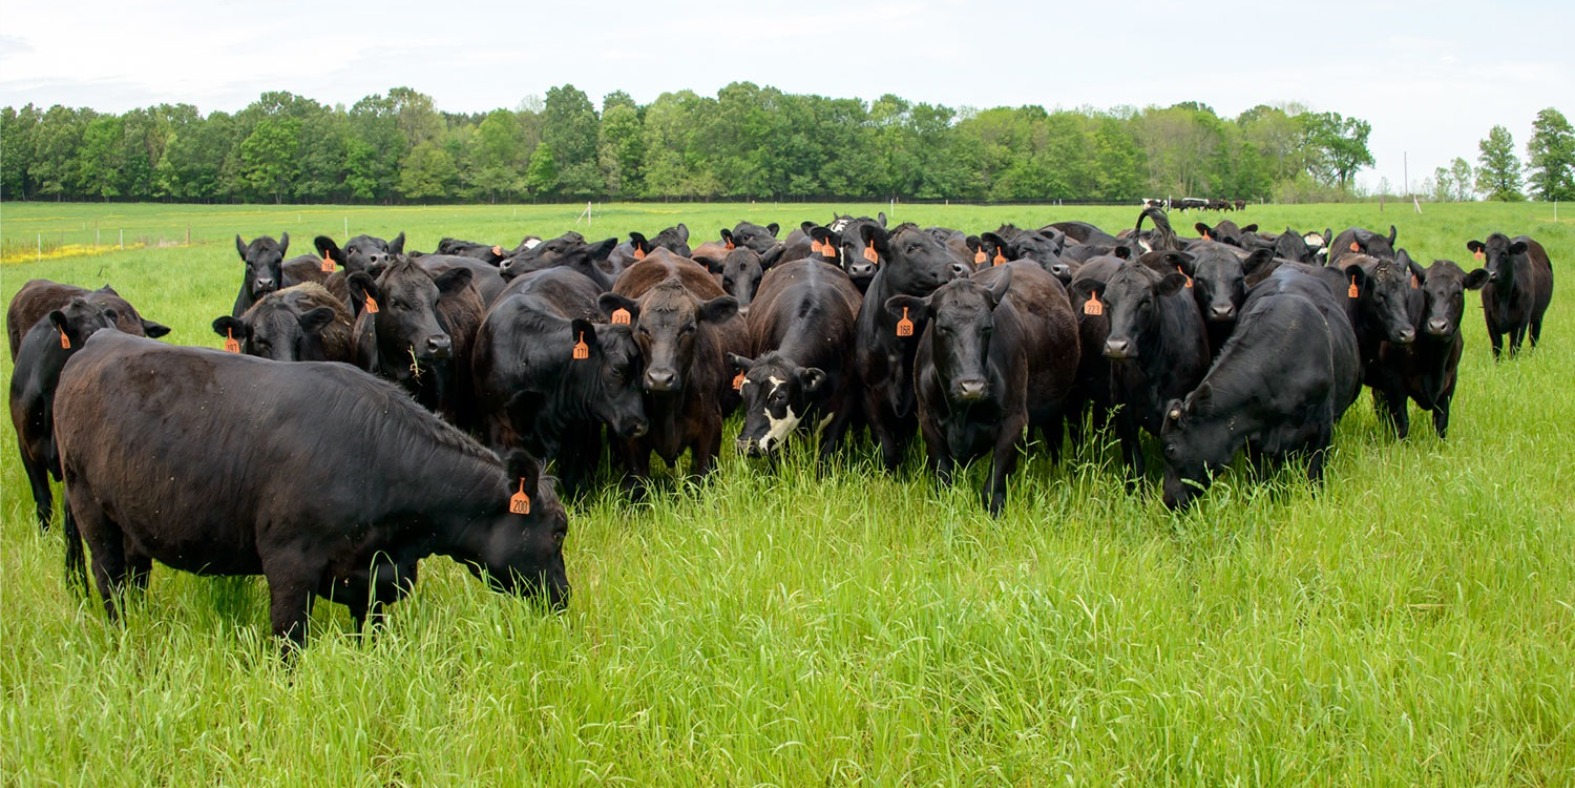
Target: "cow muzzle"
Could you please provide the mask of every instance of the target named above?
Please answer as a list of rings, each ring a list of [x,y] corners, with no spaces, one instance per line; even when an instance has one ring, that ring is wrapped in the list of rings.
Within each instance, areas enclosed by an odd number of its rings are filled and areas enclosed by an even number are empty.
[[[1104,345],[1103,355],[1111,359],[1122,360],[1134,358],[1137,354],[1130,340],[1122,338],[1109,338]]]
[[[675,371],[651,369],[646,372],[644,377],[645,389],[652,392],[671,392],[677,388],[678,379]]]
[[[452,353],[452,339],[446,335],[435,335],[427,338],[424,347],[424,357],[433,360],[443,360],[449,358]]]
[[[988,391],[988,382],[981,378],[971,378],[958,381],[956,388],[959,401],[968,402],[976,402],[984,399]]]
[[[1234,305],[1230,304],[1212,305],[1209,312],[1209,320],[1215,322],[1227,322],[1235,319],[1236,315],[1236,309]]]
[[[1445,337],[1450,334],[1448,321],[1442,318],[1433,318],[1428,321],[1427,326],[1427,330],[1432,336]]]

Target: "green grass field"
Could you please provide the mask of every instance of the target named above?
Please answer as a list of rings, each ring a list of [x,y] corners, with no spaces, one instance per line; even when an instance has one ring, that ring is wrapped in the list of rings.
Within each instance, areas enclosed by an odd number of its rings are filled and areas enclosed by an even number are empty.
[[[0,459],[0,780],[7,784],[635,784],[1058,783],[1569,784],[1575,781],[1575,406],[1575,302],[1557,292],[1538,351],[1495,367],[1474,293],[1467,301],[1466,348],[1448,443],[1413,408],[1413,436],[1401,443],[1381,432],[1366,394],[1339,423],[1326,487],[1317,491],[1288,473],[1262,485],[1229,473],[1185,516],[1166,513],[1155,488],[1124,493],[1112,437],[1056,467],[1035,452],[1012,481],[1006,515],[992,521],[977,503],[982,466],[944,490],[923,474],[916,447],[902,479],[879,473],[872,449],[856,450],[831,477],[819,480],[805,451],[772,471],[727,454],[709,483],[634,508],[610,494],[573,509],[566,558],[575,593],[567,614],[552,616],[491,592],[446,558],[426,562],[420,584],[373,643],[359,641],[342,606],[317,605],[311,647],[292,671],[278,663],[261,578],[205,579],[158,567],[121,628],[109,626],[98,602],[67,590],[59,529],[39,535],[9,425]],[[572,229],[581,206],[395,208],[4,204],[0,224],[8,260],[53,236],[59,245],[143,238],[193,242],[0,266],[0,297],[37,276],[94,287],[109,281],[148,317],[174,327],[168,341],[218,347],[208,323],[231,307],[241,272],[231,236],[289,231],[297,253],[317,234],[408,234],[407,249],[432,249],[443,234],[504,244]],[[1251,208],[1230,218],[1272,229],[1399,225],[1401,244],[1423,263],[1442,256],[1472,267],[1464,242],[1496,230],[1537,236],[1566,288],[1575,256],[1575,223],[1544,205],[1426,205],[1424,215],[1393,204]],[[657,230],[683,220],[696,244],[741,219],[789,225],[891,206],[598,205],[588,237]],[[1134,222],[1138,208],[898,206],[892,219],[978,230],[1080,217],[1114,230]],[[1184,236],[1193,221],[1218,214],[1173,215]]]

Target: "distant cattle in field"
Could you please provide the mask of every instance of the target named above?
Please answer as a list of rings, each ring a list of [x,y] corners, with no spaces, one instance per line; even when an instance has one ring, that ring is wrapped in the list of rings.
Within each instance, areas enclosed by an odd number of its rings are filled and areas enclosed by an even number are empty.
[[[1550,259],[1541,244],[1524,234],[1511,239],[1501,233],[1492,233],[1485,243],[1474,239],[1466,244],[1489,272],[1488,281],[1480,293],[1494,360],[1500,359],[1504,338],[1508,336],[1510,356],[1517,355],[1528,332],[1533,349],[1538,344],[1544,316],[1551,300],[1553,277]]]
[[[6,317],[6,329],[11,358],[15,359],[24,334],[52,311],[63,307],[74,298],[81,297],[96,305],[113,310],[116,315],[116,327],[122,332],[138,336],[161,337],[169,333],[170,329],[166,326],[143,318],[135,308],[107,284],[96,290],[90,291],[84,288],[43,279],[34,279],[27,282],[17,291],[8,305]]]
[[[333,295],[324,286],[314,283],[305,283],[267,294],[240,317],[220,316],[211,325],[217,335],[235,343],[238,352],[279,361],[337,361],[355,364],[353,341],[353,317],[343,300]]]
[[[347,604],[358,626],[411,590],[420,558],[435,554],[452,556],[498,590],[543,598],[556,608],[566,605],[570,589],[561,552],[568,520],[550,481],[524,452],[511,455],[507,462],[419,408],[404,392],[342,364],[282,364],[205,349],[176,347],[102,330],[89,339],[61,376],[56,401],[57,430],[68,504],[66,526],[66,576],[86,584],[84,544],[92,549],[92,574],[111,620],[117,617],[126,583],[146,588],[153,560],[186,572],[210,575],[264,575],[268,581],[271,625],[287,656],[305,643],[313,595]]]
[[[1488,282],[1489,271],[1480,268],[1467,273],[1451,260],[1438,260],[1425,270],[1412,266],[1418,308],[1416,338],[1408,345],[1382,344],[1379,359],[1390,374],[1380,382],[1374,396],[1380,396],[1380,411],[1401,439],[1409,433],[1408,398],[1431,415],[1436,434],[1441,438],[1447,437],[1451,403],[1456,386],[1458,364],[1464,344],[1460,330],[1464,312],[1464,291],[1481,289]]]

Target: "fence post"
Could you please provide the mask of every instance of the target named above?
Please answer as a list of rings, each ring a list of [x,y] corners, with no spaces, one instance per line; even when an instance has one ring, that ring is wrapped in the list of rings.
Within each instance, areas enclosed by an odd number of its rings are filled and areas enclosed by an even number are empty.
[[[40,232],[37,236],[37,260],[35,261],[41,262],[42,256],[42,236]]]
[[[122,251],[124,248],[124,229],[120,227],[119,232],[119,247]]]

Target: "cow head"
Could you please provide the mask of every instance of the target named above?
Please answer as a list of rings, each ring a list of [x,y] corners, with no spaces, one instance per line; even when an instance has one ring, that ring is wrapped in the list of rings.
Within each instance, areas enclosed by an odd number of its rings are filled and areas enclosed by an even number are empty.
[[[1187,508],[1193,498],[1208,488],[1214,476],[1223,470],[1232,460],[1236,445],[1231,431],[1207,417],[1211,413],[1213,394],[1212,385],[1206,380],[1184,400],[1171,400],[1166,406],[1160,436],[1166,467],[1163,485],[1163,502],[1172,510]]]
[[[259,236],[248,244],[238,234],[235,239],[239,255],[245,265],[243,289],[254,300],[281,288],[283,280],[282,265],[289,243],[288,233],[283,233],[278,241],[269,236]]]
[[[994,311],[1008,292],[1012,279],[1009,267],[996,277],[993,285],[972,277],[950,281],[926,297],[896,295],[887,300],[886,309],[894,315],[902,315],[905,309],[910,319],[926,318],[929,324],[921,340],[930,342],[932,361],[948,401],[961,405],[976,403],[990,397],[989,352],[995,323]]]
[[[775,222],[762,226],[747,222],[739,222],[730,232],[725,230],[720,233],[725,243],[735,248],[740,246],[750,248],[763,258],[780,243],[776,237],[780,229],[779,225]]]
[[[542,473],[540,464],[523,451],[510,452],[505,465],[506,478],[496,493],[496,503],[489,507],[487,515],[466,528],[456,556],[497,591],[543,600],[554,610],[565,609],[570,595],[562,548],[568,532],[567,514],[554,489],[554,481]],[[520,513],[512,505],[513,498],[521,491],[528,497],[528,513]]]
[[[1159,329],[1161,322],[1160,299],[1173,295],[1183,289],[1187,276],[1179,271],[1161,273],[1143,265],[1126,264],[1117,269],[1103,284],[1091,279],[1077,283],[1083,295],[1093,294],[1101,296],[1109,323],[1109,331],[1103,349],[1103,356],[1115,360],[1137,359],[1142,346],[1149,343],[1146,339]]]
[[[87,298],[76,296],[59,309],[49,312],[47,317],[57,333],[62,337],[61,348],[69,355],[80,349],[85,341],[93,334],[104,329],[115,329],[121,316],[115,309],[94,303]]]
[[[1512,241],[1502,233],[1494,233],[1488,236],[1486,243],[1476,240],[1467,242],[1467,248],[1481,259],[1488,274],[1488,280],[1502,293],[1509,293],[1518,275],[1517,267],[1524,267],[1528,262],[1526,255],[1528,244],[1523,241]]]
[[[886,276],[891,292],[926,295],[955,277],[954,258],[945,246],[913,224],[900,225],[889,233],[885,229],[873,224],[864,224],[859,227],[859,235],[863,244],[874,251],[875,255],[887,271]],[[848,240],[845,233],[843,253],[845,259],[850,255]]]
[[[1360,320],[1378,328],[1385,340],[1395,344],[1408,344],[1415,339],[1415,317],[1412,306],[1411,271],[1408,258],[1401,260],[1358,256],[1344,258],[1340,261],[1347,280],[1357,287],[1357,311]]]
[[[106,284],[100,288],[89,293],[87,297],[90,302],[113,311],[116,315],[116,328],[122,332],[130,335],[157,338],[167,335],[171,330],[168,326],[143,318],[131,304],[120,296],[110,285]]]
[[[1417,277],[1423,297],[1421,328],[1430,336],[1441,339],[1446,339],[1455,336],[1459,330],[1464,311],[1464,290],[1479,290],[1488,282],[1489,272],[1482,267],[1467,273],[1451,260],[1436,260],[1429,268],[1422,270],[1413,263],[1413,272]]]
[[[724,259],[720,261],[708,258],[703,261],[713,273],[720,276],[723,290],[737,299],[740,314],[747,314],[748,306],[753,299],[764,273],[760,255],[745,246],[740,246],[727,253]]]
[[[589,354],[588,358],[574,363],[587,363],[594,370],[589,405],[592,412],[620,438],[628,439],[643,436],[649,427],[644,408],[641,383],[642,362],[640,348],[634,339],[629,326],[593,323],[583,319],[574,319],[571,324],[569,342],[585,342]]]
[[[212,327],[217,336],[236,339],[244,354],[280,361],[317,361],[326,360],[320,333],[336,319],[336,312],[326,305],[303,310],[300,302],[288,297],[291,289],[268,295],[240,317],[222,316],[213,320]]]
[[[675,226],[664,229],[649,241],[650,245],[654,248],[665,248],[682,257],[687,257],[691,256],[692,251],[688,243],[689,231],[685,224],[681,223]]]
[[[378,356],[396,380],[406,380],[419,367],[448,362],[453,352],[453,340],[438,318],[437,304],[440,297],[461,292],[471,284],[471,271],[467,268],[453,268],[435,276],[417,264],[400,257],[375,281],[365,273],[352,274],[347,281],[355,302],[364,304],[369,300],[377,306],[377,313],[368,315],[374,322]]]
[[[402,231],[392,242],[363,234],[353,238],[341,249],[329,236],[317,236],[314,240],[314,246],[322,258],[331,260],[348,274],[359,272],[364,272],[375,278],[398,257],[403,254],[405,235]]]
[[[702,303],[675,276],[651,288],[637,301],[615,293],[604,293],[600,298],[601,309],[609,314],[622,307],[631,313],[631,325],[644,362],[643,388],[650,393],[673,393],[682,391],[687,387],[689,371],[693,368],[701,323],[721,324],[737,314],[737,301],[731,296],[721,296]]]
[[[739,453],[752,457],[770,456],[777,452],[791,434],[795,432],[808,412],[819,403],[826,388],[827,374],[818,368],[803,367],[774,350],[755,360],[729,353],[727,357],[730,367],[744,373],[741,390],[745,421],[737,440]]]
[[[1220,245],[1201,244],[1193,248],[1190,258],[1181,264],[1182,271],[1192,277],[1194,298],[1205,320],[1212,323],[1229,324],[1236,320],[1246,292],[1245,278],[1257,272],[1275,257],[1271,249],[1258,249],[1244,258]]]
[[[588,244],[579,233],[572,231],[556,238],[541,242],[502,261],[499,265],[499,275],[507,281],[527,273],[555,267],[567,267],[580,272],[596,282],[603,278],[597,265],[609,257],[618,244],[618,238],[609,238],[594,244]]]

